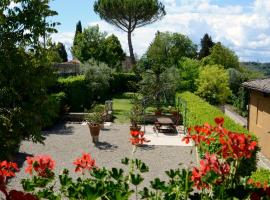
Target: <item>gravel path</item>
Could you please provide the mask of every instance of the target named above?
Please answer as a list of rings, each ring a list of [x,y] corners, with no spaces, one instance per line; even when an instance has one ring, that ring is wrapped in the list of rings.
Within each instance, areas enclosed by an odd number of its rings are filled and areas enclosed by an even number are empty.
[[[45,145],[39,144],[35,144],[31,142],[23,142],[20,149],[20,152],[17,157],[17,161],[21,167],[21,172],[18,173],[16,177],[10,180],[9,187],[12,188],[21,189],[20,183],[20,179],[29,176],[24,173],[25,162],[24,161],[26,156],[42,154],[51,155],[56,161],[56,172],[61,172],[62,168],[67,168],[73,171],[74,167],[72,163],[74,159],[80,156],[82,152],[89,152],[96,161],[97,166],[114,167],[123,167],[120,160],[125,157],[130,157],[132,149],[132,146],[129,142],[129,126],[125,125],[113,124],[109,130],[103,130],[100,135],[100,143],[96,146],[91,142],[91,138],[88,127],[80,124],[63,123],[44,133],[46,137]],[[149,166],[150,171],[144,175],[145,180],[143,186],[148,185],[150,180],[152,180],[156,177],[160,177],[162,179],[167,179],[164,171],[171,169],[189,167],[191,162],[196,163],[196,156],[194,147],[157,146],[146,146],[138,148],[134,156],[141,159]],[[178,164],[182,162],[182,166]]]

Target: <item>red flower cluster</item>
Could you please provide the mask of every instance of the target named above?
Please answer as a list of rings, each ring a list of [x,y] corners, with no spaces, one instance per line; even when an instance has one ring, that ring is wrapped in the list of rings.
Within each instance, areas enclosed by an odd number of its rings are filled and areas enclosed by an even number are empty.
[[[130,133],[132,137],[131,139],[130,137],[130,141],[132,145],[144,144],[146,142],[150,142],[150,140],[146,140],[144,136],[145,132],[143,131],[139,131],[135,130],[137,131],[130,131]]]
[[[84,175],[85,170],[89,171],[96,167],[95,162],[95,160],[91,158],[91,155],[86,153],[84,153],[83,152],[82,157],[76,159],[73,163],[75,166],[76,164],[75,172],[82,172]]]
[[[19,169],[16,163],[4,161],[1,162],[0,160],[0,176],[5,177],[13,177],[15,176],[15,172],[19,171]]]
[[[200,167],[199,169],[195,167],[193,169],[191,178],[195,185],[198,189],[205,188],[209,188],[211,180],[212,182],[213,180],[212,179],[207,181],[208,173],[214,173],[216,177],[214,180],[213,184],[219,184],[223,182],[227,174],[228,175],[230,172],[230,167],[227,163],[223,162],[225,163],[220,162],[215,154],[209,155],[208,152],[205,156],[205,159],[201,160],[200,163]]]
[[[37,173],[38,176],[44,177],[46,178],[51,177],[55,174],[51,171],[55,168],[55,162],[50,156],[44,155],[39,155],[41,156],[29,157],[26,158],[27,160],[28,165],[26,169],[25,168],[25,172],[31,174],[32,176],[33,170]]]
[[[206,123],[202,126],[195,126],[194,129],[190,128],[188,130],[188,135],[182,139],[184,142],[189,143],[192,139],[195,143],[195,145],[200,145],[202,142],[210,146],[211,142],[219,141],[221,148],[219,154],[225,159],[229,157],[238,159],[243,158],[250,158],[253,152],[257,146],[257,142],[252,140],[250,136],[243,133],[239,133],[228,131],[227,129],[223,128],[224,120],[223,118],[215,118],[216,125],[217,126],[213,127]]]

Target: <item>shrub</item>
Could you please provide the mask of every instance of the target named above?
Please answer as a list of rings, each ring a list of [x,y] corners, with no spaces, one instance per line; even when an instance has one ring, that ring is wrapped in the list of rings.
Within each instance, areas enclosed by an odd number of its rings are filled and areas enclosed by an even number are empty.
[[[203,67],[199,73],[199,76],[196,82],[198,90],[197,88],[196,94],[197,94],[201,97],[206,100],[210,103],[216,105],[225,103],[231,95],[231,91],[229,87],[229,76],[226,70],[220,65],[207,65]]]
[[[70,110],[73,111],[83,111],[85,107],[86,108],[88,109],[90,108],[92,103],[91,100],[91,92],[89,87],[88,89],[84,76],[69,76],[71,77],[63,78],[59,78],[58,81],[58,87],[59,91],[63,91],[66,95],[66,104],[70,105]]]
[[[59,117],[63,109],[66,96],[64,92],[59,92],[61,93],[52,94],[48,97],[47,101],[44,106],[43,109],[42,115],[43,117],[43,127],[48,127],[54,124],[54,123]]]
[[[263,184],[268,183],[266,184],[270,184],[270,170],[266,169],[258,169],[257,171],[253,172],[250,178],[254,181],[253,182],[257,183],[258,182],[263,185]]]

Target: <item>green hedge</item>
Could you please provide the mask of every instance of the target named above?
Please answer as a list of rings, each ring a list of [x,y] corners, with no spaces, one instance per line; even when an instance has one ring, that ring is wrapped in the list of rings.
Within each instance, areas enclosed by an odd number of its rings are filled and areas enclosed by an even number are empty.
[[[186,113],[186,127],[192,127],[198,125],[202,125],[207,122],[212,125],[215,125],[214,119],[217,117],[223,117],[225,120],[224,127],[231,131],[233,131],[248,134],[252,136],[254,140],[257,140],[256,136],[249,133],[247,129],[244,128],[225,115],[222,111],[215,107],[210,104],[194,94],[190,92],[186,92],[182,93],[176,93],[176,106],[180,106],[180,111],[183,115]],[[244,176],[248,176],[258,168],[256,167],[257,161],[256,157],[257,155],[257,151],[255,151],[253,156],[249,159],[243,159],[241,162],[237,173],[238,173]],[[211,150],[210,154],[219,151],[220,145],[217,143],[212,143],[209,148]],[[198,152],[201,158],[205,155],[206,152]],[[187,112],[184,112],[185,108]],[[180,101],[178,101],[179,99],[180,97]]]
[[[266,169],[258,169],[257,171],[253,172],[250,178],[255,182],[259,182],[263,185],[265,182],[269,184],[270,184],[270,170]]]
[[[75,112],[82,112],[86,109],[91,108],[94,100],[95,95],[91,94],[91,89],[88,85],[84,75],[78,76],[72,76],[64,78],[64,77],[59,78],[57,86],[53,88],[53,92],[58,92],[63,91],[66,95],[66,104],[70,107],[70,111]],[[103,92],[102,94],[103,88],[100,88],[100,92],[97,93],[104,95],[99,97],[100,102],[96,102],[101,104],[104,100],[112,98],[116,94],[127,92],[136,92],[136,84],[140,79],[140,77],[134,74],[130,73],[113,73],[110,82],[110,86],[109,91],[111,92],[104,94]]]
[[[45,104],[42,112],[43,128],[52,126],[55,122],[60,116],[63,109],[66,96],[64,92],[62,92],[58,93],[49,95],[47,100]]]
[[[212,125],[215,125],[214,118],[219,117],[223,117],[225,120],[224,127],[232,131],[247,133],[248,133],[247,129],[243,128],[240,124],[235,123],[232,119],[228,117],[220,110],[214,106],[211,105],[207,102],[194,94],[190,92],[186,92],[182,93],[177,93],[176,96],[176,103],[178,103],[178,98],[180,97],[180,103],[181,108],[180,109],[182,113],[184,109],[184,108],[183,104],[181,102],[186,102],[187,111],[186,114],[186,125],[189,126],[201,125],[207,122]]]
[[[116,94],[128,92],[137,92],[138,89],[137,84],[141,79],[141,77],[133,73],[113,73],[112,75],[112,79],[110,83],[110,89],[113,94]]]
[[[87,86],[84,76],[69,76],[71,77],[63,78],[59,78],[58,81],[58,86],[57,90],[65,92],[66,96],[66,104],[70,107],[70,111],[77,112],[83,112],[85,107],[86,109],[90,108],[92,103],[91,98],[91,91]]]

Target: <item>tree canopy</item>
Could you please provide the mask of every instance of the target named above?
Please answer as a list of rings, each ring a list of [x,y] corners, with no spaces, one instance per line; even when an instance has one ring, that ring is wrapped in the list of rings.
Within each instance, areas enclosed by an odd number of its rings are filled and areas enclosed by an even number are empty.
[[[237,56],[233,51],[228,48],[224,46],[219,42],[212,47],[211,54],[203,59],[203,63],[206,64],[216,64],[224,66],[225,70],[226,69],[232,68],[239,69],[239,60]]]
[[[202,68],[199,74],[199,76],[196,82],[198,88],[196,92],[198,95],[206,100],[210,103],[216,105],[225,103],[231,95],[231,91],[229,87],[229,76],[227,71],[220,65],[207,65]]]
[[[214,45],[214,42],[213,42],[211,37],[206,33],[202,39],[201,40],[201,47],[198,58],[201,59],[209,55],[210,55],[211,50]]]
[[[40,42],[40,38],[50,34],[56,32],[55,26],[58,23],[50,23],[45,21],[44,18],[53,16],[58,13],[50,9],[48,0],[41,1],[37,0],[16,0],[16,6],[10,6],[15,2],[10,0],[0,1],[0,94],[0,159],[15,151],[23,139],[31,139],[34,141],[42,141],[41,128],[44,124],[44,114],[48,112],[46,105],[48,104],[47,87],[54,83],[54,77],[48,49],[44,49],[44,45]]]
[[[68,61],[68,57],[65,46],[63,43],[59,42],[56,47],[59,55],[61,59],[61,62],[67,62]]]
[[[128,36],[128,40],[130,55],[133,64],[135,64],[135,58],[133,50],[132,42],[131,37],[132,32],[137,28],[153,23],[160,19],[166,15],[165,7],[162,3],[157,0],[135,0],[137,1],[131,0],[97,0],[94,4],[94,11],[99,14],[100,18],[117,27],[123,31],[127,32]]]

